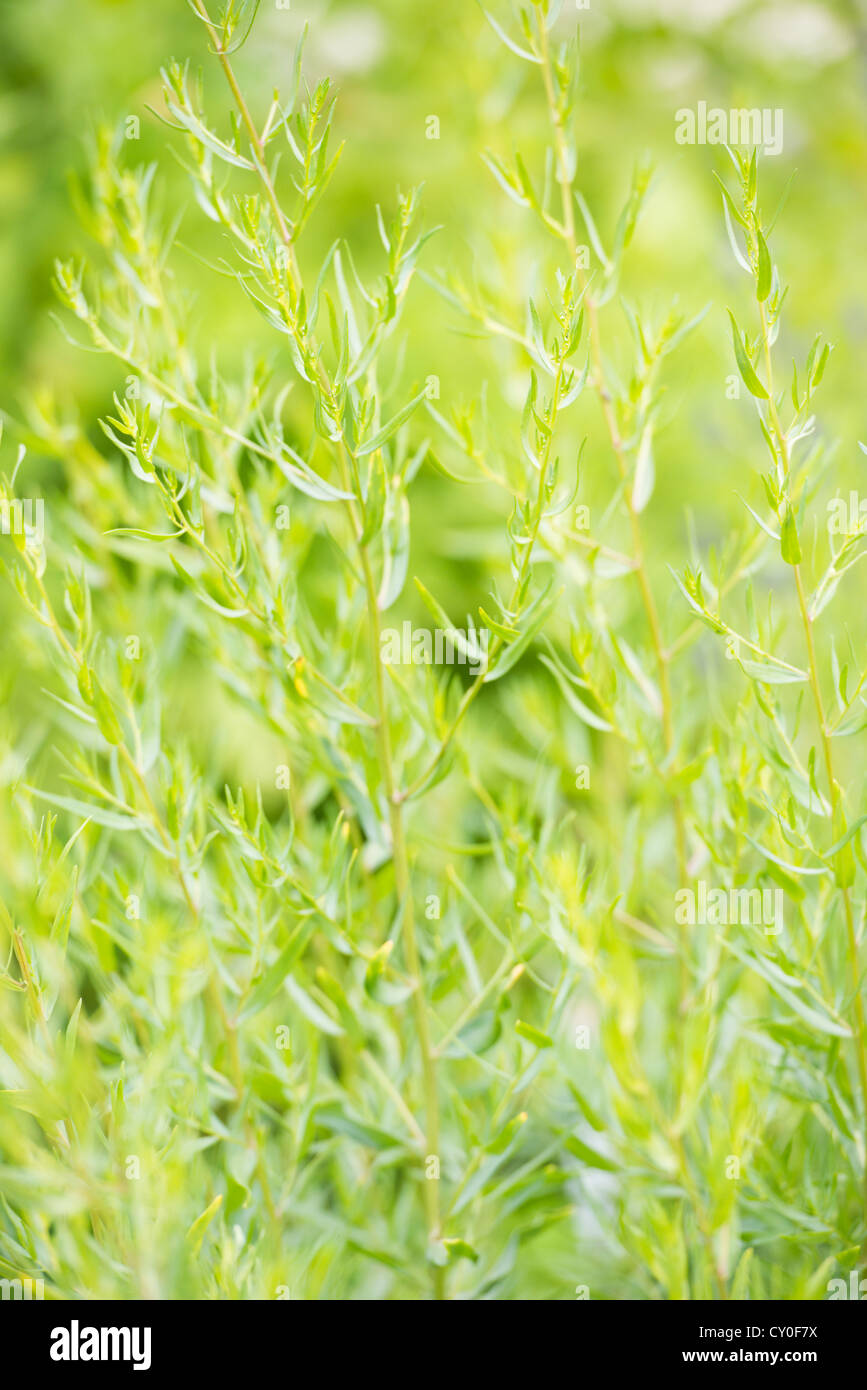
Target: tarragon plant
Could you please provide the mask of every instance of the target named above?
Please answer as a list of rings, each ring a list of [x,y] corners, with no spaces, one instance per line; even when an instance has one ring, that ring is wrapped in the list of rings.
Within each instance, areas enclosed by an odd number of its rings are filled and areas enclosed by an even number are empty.
[[[653,170],[641,158],[610,232],[581,187],[578,47],[552,0],[487,18],[525,86],[508,133],[533,151],[485,150],[492,196],[518,208],[518,275],[446,273],[450,228],[424,230],[422,191],[374,194],[381,263],[369,274],[344,237],[323,245],[319,209],[343,152],[330,82],[307,83],[300,46],[288,91],[242,88],[237,60],[257,5],[189,0],[230,104],[217,108],[189,63],[166,67],[159,111],[195,196],[182,233],[165,203],[158,166],[130,167],[119,135],[100,131],[76,199],[93,253],[55,268],[64,332],[113,371],[114,388],[95,432],[36,392],[6,443],[5,506],[20,509],[39,468],[50,487],[48,527],[19,526],[7,568],[28,617],[24,654],[44,732],[24,738],[5,821],[16,846],[4,879],[0,1264],[7,1275],[43,1279],[51,1297],[181,1298],[825,1298],[830,1279],[856,1268],[867,1235],[865,1031],[860,956],[865,862],[844,743],[863,730],[866,674],[855,644],[822,633],[837,587],[864,552],[860,525],[819,559],[824,541],[809,516],[834,454],[814,444],[813,402],[831,354],[818,338],[784,401],[775,362],[784,294],[758,197],[758,160],[732,152],[738,186],[723,204],[736,259],[755,285],[752,325],[732,306],[735,364],[759,418],[763,495],[744,477],[746,525],[703,556],[695,534],[688,559],[656,551],[650,530],[670,419],[667,364],[706,313],[696,304],[655,316],[623,285]],[[442,536],[424,479],[457,510],[482,487],[500,521],[499,543],[466,578],[462,611],[415,562],[414,538]],[[488,387],[471,405],[440,400],[435,378],[411,377],[425,350],[407,339],[407,300],[434,287],[455,323],[475,336]],[[261,357],[209,342],[183,275],[193,252],[229,315],[260,320]]]

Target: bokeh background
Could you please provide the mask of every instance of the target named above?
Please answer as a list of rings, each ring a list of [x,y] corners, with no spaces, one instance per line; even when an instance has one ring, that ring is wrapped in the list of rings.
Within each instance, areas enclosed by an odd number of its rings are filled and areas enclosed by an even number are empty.
[[[652,193],[629,257],[622,290],[657,324],[677,299],[687,317],[710,306],[699,328],[666,366],[666,398],[656,451],[657,489],[645,519],[647,546],[666,622],[682,604],[666,571],[689,560],[689,519],[704,553],[744,516],[736,491],[759,498],[756,469],[765,467],[752,401],[726,395],[734,366],[725,306],[742,304],[750,286],[731,258],[713,171],[728,172],[723,150],[675,143],[675,112],[685,106],[784,108],[784,153],[763,165],[763,205],[771,211],[796,171],[775,238],[775,256],[790,287],[785,343],[801,362],[820,328],[836,346],[822,391],[822,427],[839,448],[830,490],[864,489],[864,348],[867,341],[867,85],[865,1],[765,3],[760,0],[592,0],[586,9],[564,0],[561,24],[581,23],[580,182],[604,239],[609,241],[636,161],[648,154],[656,168]],[[53,257],[89,252],[75,213],[70,177],[85,170],[92,133],[101,122],[122,128],[135,116],[141,127],[127,154],[132,163],[157,162],[157,200],[173,214],[185,208],[171,270],[193,295],[201,342],[213,345],[226,374],[239,369],[250,354],[275,352],[273,337],[229,280],[217,279],[201,263],[217,254],[211,230],[195,206],[168,133],[148,108],[160,105],[159,68],[173,58],[203,65],[209,114],[228,112],[221,76],[205,59],[201,27],[183,0],[0,0],[0,409],[17,422],[50,396],[103,447],[99,425],[123,379],[115,363],[70,347],[53,320]],[[537,224],[504,198],[480,158],[486,148],[509,160],[518,145],[528,165],[537,170],[549,134],[533,71],[508,57],[477,6],[464,0],[309,3],[262,0],[256,26],[235,64],[243,87],[263,113],[275,83],[287,84],[298,34],[308,22],[307,77],[332,76],[340,93],[336,129],[348,146],[301,254],[310,271],[337,235],[349,239],[362,275],[381,266],[374,205],[391,206],[396,189],[424,183],[424,224],[441,229],[427,247],[424,269],[475,275],[513,320],[546,276]],[[485,488],[459,489],[428,469],[416,484],[411,574],[416,572],[453,613],[465,613],[484,591],[490,553],[505,554],[503,500]],[[510,351],[479,344],[432,288],[418,281],[405,311],[406,381],[438,376],[443,413],[472,401],[486,383],[496,430],[515,433],[527,378]],[[40,662],[29,621],[6,584],[0,588],[0,619],[7,653],[0,689],[15,734],[0,734],[0,786],[9,786],[50,726],[40,715]],[[248,777],[259,755],[241,722],[224,727],[214,786]],[[591,428],[581,498],[599,513],[611,494],[611,455],[600,428]],[[182,728],[210,697],[192,660],[171,717]],[[837,626],[864,630],[857,577],[835,606]],[[63,477],[55,462],[32,459],[48,503]],[[531,1275],[536,1296],[563,1295],[542,1261]],[[12,838],[0,833],[0,894],[4,889]],[[425,138],[432,115],[439,120],[439,140]],[[12,813],[4,798],[0,803],[0,832]],[[621,318],[614,340],[628,338]]]
[[[713,169],[725,175],[728,161],[720,148],[676,145],[674,113],[683,106],[783,107],[786,117],[784,154],[764,164],[765,206],[770,209],[797,170],[776,237],[776,256],[791,287],[788,310],[789,351],[802,359],[819,328],[837,345],[824,394],[823,418],[840,445],[841,491],[858,486],[863,409],[862,348],[867,332],[867,267],[864,250],[867,149],[867,8],[864,3],[763,3],[757,0],[594,0],[586,9],[564,0],[561,25],[581,24],[584,74],[580,106],[581,184],[604,238],[610,236],[636,159],[649,153],[657,171],[623,287],[651,319],[662,319],[676,296],[687,313],[712,306],[702,326],[667,368],[668,403],[653,518],[660,562],[681,563],[689,508],[706,543],[743,513],[733,493],[756,435],[751,404],[726,399],[726,381],[733,369],[724,306],[740,301],[746,287],[727,246]],[[349,238],[361,269],[379,265],[374,203],[388,207],[396,189],[424,183],[425,223],[442,228],[427,249],[426,269],[473,271],[507,304],[518,306],[538,282],[538,233],[531,216],[506,201],[479,157],[488,148],[508,159],[517,144],[532,169],[548,133],[532,70],[505,55],[477,5],[452,0],[425,7],[381,0],[374,4],[293,2],[288,10],[264,0],[251,37],[237,61],[242,84],[267,106],[274,83],[288,81],[294,44],[308,22],[307,74],[332,76],[340,93],[337,130],[348,146],[308,243],[323,251],[337,234]],[[86,167],[88,142],[96,125],[140,119],[140,139],[128,150],[131,162],[159,162],[159,199],[170,209],[188,207],[179,236],[188,251],[174,266],[186,285],[203,292],[195,310],[227,366],[260,347],[271,351],[267,327],[246,309],[231,282],[217,282],[195,257],[205,251],[209,230],[195,208],[166,131],[148,109],[160,104],[159,68],[171,58],[203,62],[201,27],[183,0],[153,0],[146,8],[126,0],[5,0],[0,7],[0,369],[3,409],[20,419],[24,398],[49,390],[91,424],[106,409],[119,378],[115,365],[70,348],[52,321],[51,261],[87,249],[70,194],[70,174]],[[410,377],[439,376],[444,411],[471,399],[490,371],[490,361],[434,292],[419,283],[407,309]],[[479,489],[472,508],[449,501],[447,482],[424,477],[441,528],[436,551],[453,554],[456,568],[441,575],[445,593],[459,597],[460,572],[479,547],[462,530],[502,524]],[[505,370],[490,399],[511,409],[525,388],[522,374],[510,380]],[[204,63],[211,110],[225,110],[220,74]],[[608,488],[610,464],[590,439],[587,486],[598,470]],[[424,529],[415,528],[416,559],[426,561]],[[440,139],[425,138],[431,115],[439,119]]]

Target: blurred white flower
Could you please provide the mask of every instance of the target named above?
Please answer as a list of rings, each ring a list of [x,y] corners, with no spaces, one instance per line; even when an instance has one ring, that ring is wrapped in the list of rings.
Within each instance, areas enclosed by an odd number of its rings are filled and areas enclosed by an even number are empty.
[[[317,57],[327,72],[335,74],[366,71],[373,67],[386,49],[386,27],[381,17],[375,10],[364,7],[344,9],[317,30],[315,40]]]
[[[804,0],[804,3],[774,4],[751,16],[745,23],[739,34],[745,48],[755,52],[767,52],[780,62],[792,58],[823,65],[844,58],[856,43],[854,31],[830,11],[817,4]]]

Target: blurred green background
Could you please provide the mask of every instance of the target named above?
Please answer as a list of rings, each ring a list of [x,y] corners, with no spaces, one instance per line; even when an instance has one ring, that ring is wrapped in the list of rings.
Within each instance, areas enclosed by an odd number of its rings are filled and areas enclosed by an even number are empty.
[[[675,111],[689,105],[784,108],[785,150],[763,167],[764,205],[770,211],[797,170],[775,238],[775,256],[790,287],[784,346],[802,362],[819,328],[836,344],[820,402],[824,427],[840,444],[831,490],[858,488],[865,463],[856,441],[867,436],[861,366],[867,331],[867,271],[864,248],[867,153],[867,4],[763,3],[759,0],[592,0],[588,9],[564,0],[562,25],[582,22],[579,182],[607,242],[627,194],[632,166],[647,151],[656,167],[653,191],[628,258],[624,293],[658,324],[676,297],[687,316],[711,305],[699,328],[666,366],[667,399],[657,445],[657,489],[645,520],[655,579],[667,617],[683,609],[666,569],[688,559],[688,511],[704,552],[744,516],[736,489],[756,501],[763,457],[751,399],[729,400],[725,390],[734,370],[725,307],[742,305],[750,286],[731,260],[713,170],[727,174],[723,150],[675,143]],[[173,152],[180,143],[147,109],[160,104],[159,67],[173,57],[204,65],[208,113],[225,131],[228,105],[220,74],[206,58],[201,27],[183,0],[76,0],[0,0],[0,410],[21,419],[29,400],[50,391],[83,419],[93,440],[105,447],[96,423],[124,378],[115,363],[71,348],[52,320],[51,261],[89,250],[70,197],[69,174],[86,166],[88,141],[97,124],[140,120],[140,139],[128,143],[131,162],[158,162],[157,199],[172,213],[186,208],[170,268],[193,295],[202,344],[213,345],[226,372],[255,352],[277,353],[280,347],[230,279],[217,278],[200,263],[220,254]],[[362,273],[381,268],[374,205],[392,206],[395,189],[424,183],[424,224],[441,230],[427,246],[424,269],[474,273],[513,322],[551,274],[535,219],[508,202],[480,160],[486,148],[509,160],[517,145],[537,177],[549,130],[534,71],[507,56],[477,6],[467,0],[314,4],[293,0],[289,10],[263,0],[250,40],[235,60],[241,82],[259,115],[267,109],[275,83],[288,84],[294,46],[308,21],[307,78],[330,74],[340,91],[336,129],[348,148],[301,249],[305,270],[313,272],[336,235],[349,239]],[[485,590],[489,549],[505,552],[503,500],[484,488],[460,489],[427,470],[415,486],[412,567],[454,613],[465,613]],[[474,399],[486,378],[499,437],[515,436],[526,380],[511,351],[466,337],[455,313],[425,283],[416,283],[405,314],[408,383],[438,375],[443,413]],[[588,394],[584,410],[589,437],[582,491],[595,519],[612,492],[610,451]],[[9,649],[25,652],[20,667],[35,671],[28,621],[6,585],[0,589],[0,618]],[[249,770],[252,754],[240,725],[227,732],[221,756]],[[16,713],[42,681],[10,665],[3,680],[18,682]],[[14,758],[0,741],[0,781],[11,782],[30,739],[22,737]],[[856,579],[841,600],[837,618],[863,616]],[[191,700],[175,712],[181,725],[205,698],[190,667]],[[625,320],[612,304],[610,341],[627,342]],[[425,138],[431,115],[439,120],[439,140]],[[50,500],[54,465],[40,473]],[[536,1288],[545,1297],[545,1270],[538,1270]],[[506,5],[490,0],[498,18],[506,19]],[[627,601],[612,588],[612,606]],[[232,775],[221,766],[215,784]]]
[[[836,344],[822,414],[840,440],[840,486],[857,486],[862,395],[860,350],[867,326],[867,270],[863,250],[867,152],[863,3],[765,3],[749,0],[593,0],[587,8],[565,0],[560,24],[582,23],[581,184],[603,235],[609,239],[635,159],[648,151],[657,168],[653,192],[629,260],[625,291],[658,321],[676,295],[690,314],[709,302],[713,310],[668,370],[669,402],[651,523],[677,562],[685,543],[684,506],[695,510],[699,537],[711,541],[740,510],[733,488],[744,488],[745,450],[755,450],[751,404],[726,400],[726,379],[733,369],[724,310],[745,292],[727,244],[712,169],[727,172],[722,149],[676,145],[674,112],[686,105],[784,107],[786,143],[781,157],[766,161],[763,179],[768,207],[798,170],[776,238],[776,256],[792,287],[788,309],[789,350],[801,359],[818,328]],[[348,142],[338,175],[306,239],[321,254],[336,234],[348,237],[361,266],[374,265],[379,250],[372,204],[390,205],[396,188],[424,182],[425,223],[442,229],[426,251],[426,270],[474,268],[484,282],[499,267],[495,292],[518,313],[527,290],[538,289],[539,241],[533,218],[507,201],[479,159],[487,147],[509,160],[516,144],[537,174],[546,131],[532,69],[506,56],[477,5],[455,0],[424,7],[386,0],[365,4],[263,0],[252,36],[237,60],[242,84],[265,111],[274,84],[288,82],[294,46],[304,23],[310,23],[307,76],[332,75],[340,92],[337,131]],[[147,109],[160,104],[158,68],[172,57],[204,64],[210,111],[227,111],[219,73],[205,59],[201,27],[183,0],[153,0],[147,7],[124,0],[5,0],[0,7],[0,372],[3,409],[18,416],[24,395],[50,388],[92,422],[108,405],[119,378],[112,363],[73,351],[50,319],[52,258],[87,250],[69,195],[69,173],[86,165],[88,138],[97,123],[140,119],[140,140],[128,142],[131,162],[159,161],[159,198],[169,209],[186,208],[173,270],[185,284],[204,291],[195,311],[227,365],[253,348],[275,346],[230,281],[216,281],[193,255],[214,249],[172,150],[173,138]],[[444,411],[472,397],[481,382],[481,352],[433,292],[418,284],[408,309],[409,376],[439,375]],[[491,397],[513,408],[523,381],[504,372]],[[587,474],[610,473],[602,442],[590,440]],[[445,505],[447,484],[428,479],[432,506]],[[440,139],[425,138],[430,115],[439,117]]]

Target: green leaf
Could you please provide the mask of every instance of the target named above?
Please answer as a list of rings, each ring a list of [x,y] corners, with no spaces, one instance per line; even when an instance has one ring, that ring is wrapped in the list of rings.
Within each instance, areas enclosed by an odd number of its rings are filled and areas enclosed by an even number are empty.
[[[559,597],[559,593],[552,596],[547,603],[541,604],[537,600],[534,605],[535,609],[530,619],[522,629],[521,634],[511,645],[501,649],[492,668],[487,671],[484,677],[484,683],[490,683],[501,678],[516,664],[537,633],[545,623]]]
[[[426,395],[426,388],[421,391],[409,402],[384,426],[355,450],[356,457],[361,458],[382,447],[397,431],[404,422],[409,419]]]
[[[186,1234],[186,1239],[195,1255],[199,1253],[207,1228],[217,1213],[223,1201],[223,1194],[218,1194],[203,1212],[193,1221]]]
[[[463,1026],[453,1041],[442,1055],[454,1058],[466,1057],[468,1054],[481,1055],[492,1047],[501,1035],[502,1027],[498,1013],[494,1010],[487,1010],[480,1013]]]
[[[548,1035],[531,1025],[518,1019],[515,1024],[515,1030],[521,1037],[530,1042],[537,1048],[547,1048],[553,1046],[553,1041]]]
[[[343,1105],[328,1104],[318,1108],[315,1115],[316,1125],[330,1132],[348,1137],[365,1147],[380,1151],[406,1147],[406,1140],[380,1127],[363,1120]]]
[[[655,469],[652,442],[652,429],[649,425],[642,434],[638,450],[632,489],[632,505],[634,512],[641,514],[652,496],[655,484]]]
[[[149,822],[137,816],[127,815],[111,811],[93,803],[88,803],[71,798],[48,793],[34,787],[25,788],[34,796],[84,819],[111,829],[123,831],[140,830],[147,828]]]
[[[543,654],[539,656],[540,662],[548,668],[554,676],[569,707],[575,715],[590,727],[603,732],[613,732],[613,725],[589,708],[578,696],[570,684],[568,674],[553,660]]]
[[[284,986],[293,1001],[308,1020],[319,1031],[332,1036],[344,1036],[344,1030],[292,977],[288,976],[284,980]]]
[[[748,967],[763,978],[777,996],[790,1007],[812,1029],[836,1037],[851,1038],[853,1032],[847,1024],[808,1004],[800,997],[798,991],[803,990],[803,982],[787,975],[766,956],[753,954],[730,936],[723,941],[723,945]]]
[[[239,1021],[244,1022],[253,1017],[269,1003],[283,984],[286,978],[303,953],[314,929],[313,925],[308,919],[297,925],[275,961],[261,976],[247,998],[239,1014]]]
[[[847,828],[845,832],[828,850],[824,852],[824,857],[830,859],[848,845],[851,841],[859,832],[864,824],[867,823],[867,815],[864,815]]]
[[[737,363],[740,374],[746,386],[754,396],[760,399],[769,400],[769,394],[759,379],[747,354],[743,339],[733,314],[729,310],[734,348]]]
[[[442,1242],[448,1253],[449,1260],[453,1261],[462,1258],[468,1259],[475,1263],[480,1259],[479,1255],[475,1248],[460,1238],[445,1238]]]
[[[722,192],[725,202],[728,207],[731,214],[739,224],[746,229],[749,226],[747,220],[741,211],[735,203],[726,185],[720,176],[713,170],[713,176],[717,182]]]
[[[782,558],[788,565],[796,566],[802,562],[802,554],[795,516],[791,504],[787,503],[781,534],[781,552]]]
[[[490,1141],[485,1147],[485,1152],[494,1155],[500,1155],[506,1152],[527,1121],[528,1117],[526,1112],[521,1112],[505,1124]]]
[[[741,657],[740,662],[741,667],[750,678],[762,684],[771,685],[802,683],[808,679],[807,674],[796,670],[749,660]]]
[[[605,1171],[614,1172],[618,1171],[618,1164],[598,1153],[575,1136],[569,1136],[565,1141],[565,1147],[586,1166]]]
[[[487,10],[480,4],[483,14],[491,27],[507,48],[517,56],[524,60],[534,64],[538,64],[542,61],[539,56],[528,50],[523,48],[512,40],[502,27]]]

